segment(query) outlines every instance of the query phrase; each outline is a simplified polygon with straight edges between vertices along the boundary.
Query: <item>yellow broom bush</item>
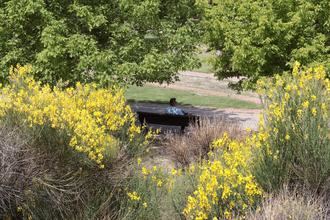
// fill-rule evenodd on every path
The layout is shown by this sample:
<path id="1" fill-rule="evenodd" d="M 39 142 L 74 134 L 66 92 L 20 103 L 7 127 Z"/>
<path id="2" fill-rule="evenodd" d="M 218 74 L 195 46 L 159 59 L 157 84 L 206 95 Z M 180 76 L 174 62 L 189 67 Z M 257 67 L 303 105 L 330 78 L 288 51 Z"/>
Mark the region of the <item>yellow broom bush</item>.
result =
<path id="1" fill-rule="evenodd" d="M 244 218 L 248 210 L 256 206 L 264 191 L 280 190 L 283 185 L 288 185 L 294 187 L 298 185 L 306 187 L 310 190 L 318 192 L 324 192 L 330 189 L 329 179 L 330 173 L 329 111 L 330 91 L 330 82 L 326 77 L 324 67 L 319 67 L 302 70 L 297 62 L 291 74 L 278 75 L 273 78 L 258 81 L 258 93 L 263 97 L 264 111 L 260 118 L 258 131 L 250 135 L 242 141 L 230 140 L 227 135 L 215 141 L 208 160 L 203 161 L 199 168 L 201 172 L 196 189 L 188 198 L 183 212 L 187 219 L 221 219 Z"/>
<path id="2" fill-rule="evenodd" d="M 320 192 L 330 189 L 330 162 L 329 115 L 330 87 L 330 81 L 326 78 L 326 74 L 325 70 L 322 66 L 314 68 L 305 69 L 301 68 L 298 62 L 294 68 L 292 74 L 279 75 L 271 79 L 260 80 L 258 83 L 258 92 L 263 97 L 264 107 L 263 116 L 266 122 L 259 126 L 259 130 L 263 130 L 265 133 L 269 134 L 267 139 L 260 144 L 262 147 L 259 153 L 254 173 L 262 186 L 266 191 L 279 190 L 285 184 L 293 185 L 297 184 L 306 187 L 310 190 Z"/>
<path id="3" fill-rule="evenodd" d="M 244 141 L 231 140 L 226 133 L 224 136 L 213 143 L 213 151 L 209 153 L 209 160 L 203 161 L 199 169 L 201 169 L 201 173 L 198 180 L 197 189 L 188 197 L 186 206 L 183 212 L 188 219 L 219 219 L 230 218 L 235 215 L 239 215 L 243 216 L 246 211 L 255 205 L 262 195 L 262 191 L 256 182 L 252 174 L 251 170 L 253 159 L 252 155 L 257 137 L 248 138 Z"/>
<path id="4" fill-rule="evenodd" d="M 135 116 L 131 109 L 126 103 L 122 89 L 117 88 L 107 89 L 97 88 L 97 84 L 88 84 L 84 85 L 77 83 L 75 87 L 65 88 L 56 87 L 52 88 L 48 85 L 41 85 L 39 82 L 35 81 L 30 73 L 32 66 L 20 66 L 10 69 L 9 84 L 1 88 L 0 116 L 3 120 L 7 117 L 11 116 L 21 124 L 24 124 L 30 127 L 41 126 L 48 126 L 53 129 L 65 132 L 70 139 L 69 146 L 77 152 L 85 154 L 91 160 L 103 168 L 105 157 L 109 158 L 119 150 L 128 145 L 120 144 L 119 137 L 125 136 L 129 142 L 134 142 L 141 132 L 140 127 L 136 126 L 135 120 Z M 149 133 L 147 138 L 151 138 Z"/>

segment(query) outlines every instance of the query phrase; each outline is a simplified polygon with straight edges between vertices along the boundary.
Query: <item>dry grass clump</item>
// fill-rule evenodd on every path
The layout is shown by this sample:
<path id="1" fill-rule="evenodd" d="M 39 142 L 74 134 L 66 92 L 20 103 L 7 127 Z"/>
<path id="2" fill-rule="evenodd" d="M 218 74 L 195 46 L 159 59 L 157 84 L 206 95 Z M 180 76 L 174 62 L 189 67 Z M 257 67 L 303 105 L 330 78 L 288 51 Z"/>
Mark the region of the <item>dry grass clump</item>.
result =
<path id="1" fill-rule="evenodd" d="M 40 176 L 41 172 L 38 168 L 38 166 L 35 161 L 37 160 L 31 151 L 27 149 L 27 140 L 24 136 L 19 129 L 10 128 L 1 126 L 0 129 L 0 218 L 5 212 L 12 214 L 17 213 L 17 204 L 23 204 L 24 190 L 27 186 L 31 185 L 33 179 Z"/>
<path id="2" fill-rule="evenodd" d="M 222 136 L 224 132 L 228 132 L 229 136 L 239 139 L 242 138 L 244 131 L 243 133 L 238 124 L 238 123 L 231 121 L 226 120 L 225 118 L 217 117 L 212 118 L 202 117 L 199 124 L 191 124 L 187 129 L 185 135 L 175 134 L 170 133 L 166 135 L 165 141 L 166 149 L 172 157 L 177 164 L 177 165 L 186 166 L 193 162 L 201 159 L 206 158 L 207 154 L 210 150 L 210 146 L 213 141 L 218 138 Z"/>
<path id="3" fill-rule="evenodd" d="M 33 133 L 22 127 L 5 123 L 0 123 L 0 219 L 101 219 L 105 212 L 109 220 L 116 217 L 117 204 L 122 197 L 122 192 L 119 193 L 121 181 L 125 180 L 126 176 L 124 171 L 129 159 L 124 159 L 122 163 L 119 158 L 117 163 L 113 163 L 111 168 L 100 169 L 96 166 L 91 166 L 88 164 L 77 163 L 78 158 L 74 157 L 69 148 L 66 148 L 61 136 L 45 128 Z M 109 213 L 114 217 L 110 218 Z"/>
<path id="4" fill-rule="evenodd" d="M 301 192 L 295 191 L 291 192 L 287 189 L 283 189 L 279 194 L 272 196 L 264 201 L 260 207 L 256 212 L 247 217 L 247 220 L 285 220 L 289 219 L 294 220 L 323 220 L 330 219 L 330 212 L 329 201 L 326 201 L 322 198 L 314 195 L 305 191 Z"/>
<path id="5" fill-rule="evenodd" d="M 0 219 L 27 219 L 31 218 L 36 219 L 71 219 L 75 218 L 82 219 L 86 218 L 97 211 L 90 208 L 98 205 L 107 199 L 108 195 L 107 190 L 111 174 L 107 170 L 96 172 L 92 169 L 83 169 L 73 163 L 68 163 L 61 154 L 50 151 L 46 145 L 42 145 L 32 135 L 21 128 L 13 126 L 4 125 L 0 125 Z"/>
<path id="6" fill-rule="evenodd" d="M 0 124 L 0 219 L 8 217 L 17 218 L 27 218 L 34 217 L 53 218 L 51 217 L 63 218 L 72 214 L 73 210 L 73 206 L 76 206 L 84 189 L 80 188 L 83 182 L 81 180 L 78 173 L 57 167 L 58 159 L 56 155 L 42 151 L 33 146 L 34 141 L 30 134 L 18 127 Z"/>

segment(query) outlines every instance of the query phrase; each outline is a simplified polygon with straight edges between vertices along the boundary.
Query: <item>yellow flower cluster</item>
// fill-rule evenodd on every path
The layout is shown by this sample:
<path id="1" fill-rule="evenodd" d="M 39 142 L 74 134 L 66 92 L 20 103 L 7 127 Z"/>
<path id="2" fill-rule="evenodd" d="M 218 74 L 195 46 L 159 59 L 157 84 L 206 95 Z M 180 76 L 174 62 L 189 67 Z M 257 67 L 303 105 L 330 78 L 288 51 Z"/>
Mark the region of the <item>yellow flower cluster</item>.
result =
<path id="1" fill-rule="evenodd" d="M 143 205 L 141 206 L 145 209 L 148 208 L 148 203 L 142 200 L 141 196 L 135 191 L 131 192 L 128 192 L 127 195 L 130 201 L 134 203 L 131 204 L 134 206 L 141 204 Z"/>
<path id="2" fill-rule="evenodd" d="M 310 68 L 304 71 L 300 69 L 300 64 L 296 63 L 293 70 L 292 75 L 285 75 L 281 76 L 277 75 L 274 79 L 266 79 L 258 81 L 258 93 L 262 96 L 265 107 L 264 116 L 267 120 L 265 125 L 259 126 L 259 129 L 267 130 L 266 133 L 274 134 L 278 140 L 284 142 L 289 140 L 298 134 L 297 129 L 304 132 L 306 136 L 314 132 L 308 132 L 313 124 L 319 125 L 316 129 L 328 128 L 327 124 L 322 122 L 328 121 L 328 111 L 330 92 L 330 81 L 326 78 L 326 74 L 325 70 L 322 66 L 314 68 Z"/>
<path id="3" fill-rule="evenodd" d="M 203 162 L 200 168 L 202 171 L 199 177 L 197 189 L 188 199 L 186 206 L 183 212 L 188 219 L 209 219 L 212 217 L 229 218 L 234 213 L 240 213 L 255 204 L 256 200 L 261 196 L 262 192 L 251 173 L 250 169 L 253 149 L 255 145 L 254 141 L 260 137 L 255 136 L 243 142 L 236 141 L 229 138 L 226 133 L 222 138 L 212 143 L 213 151 L 209 153 L 209 160 Z"/>
<path id="4" fill-rule="evenodd" d="M 128 192 L 127 195 L 128 196 L 130 200 L 135 201 L 140 201 L 141 198 L 140 197 L 135 191 L 131 192 Z"/>
<path id="5" fill-rule="evenodd" d="M 117 88 L 109 89 L 100 89 L 94 84 L 89 84 L 83 85 L 78 82 L 74 88 L 68 88 L 64 89 L 57 87 L 51 88 L 47 85 L 42 85 L 34 80 L 30 73 L 31 71 L 31 66 L 19 66 L 10 70 L 10 84 L 1 88 L 0 117 L 3 117 L 10 113 L 15 113 L 20 120 L 30 126 L 46 126 L 63 131 L 70 137 L 70 146 L 77 151 L 86 154 L 90 160 L 95 161 L 102 169 L 104 166 L 104 159 L 108 152 L 116 152 L 119 144 L 115 134 L 119 132 L 125 131 L 125 134 L 131 142 L 141 131 L 140 127 L 135 125 L 135 117 L 129 106 L 125 102 L 123 90 Z"/>
<path id="6" fill-rule="evenodd" d="M 296 63 L 293 70 L 292 75 L 285 75 L 281 76 L 277 75 L 274 79 L 258 80 L 258 92 L 263 98 L 264 103 L 266 106 L 266 118 L 270 121 L 283 121 L 285 118 L 299 116 L 296 118 L 303 120 L 312 117 L 327 117 L 328 98 L 330 93 L 330 83 L 329 79 L 326 79 L 326 74 L 325 70 L 322 66 L 314 68 L 310 68 L 305 71 L 300 70 L 300 64 Z M 286 114 L 292 114 L 290 115 L 284 115 Z"/>
<path id="7" fill-rule="evenodd" d="M 153 212 L 151 210 L 159 209 L 160 205 L 160 201 L 162 201 L 163 197 L 167 191 L 170 183 L 168 176 L 160 167 L 154 166 L 147 167 L 143 165 L 141 158 L 137 158 L 137 166 L 134 166 L 134 173 L 130 180 L 128 187 L 126 188 L 128 200 L 129 201 L 128 206 L 131 210 L 134 210 L 136 216 L 143 215 L 142 219 L 150 219 L 144 215 L 148 215 L 145 210 Z"/>
<path id="8" fill-rule="evenodd" d="M 144 166 L 142 166 L 141 171 L 142 175 L 144 179 L 144 180 L 149 181 L 151 180 L 151 184 L 152 184 L 160 188 L 160 187 L 165 186 L 163 185 L 167 183 L 167 179 L 164 176 L 164 174 L 161 169 L 156 166 L 154 166 L 150 169 L 149 169 Z"/>

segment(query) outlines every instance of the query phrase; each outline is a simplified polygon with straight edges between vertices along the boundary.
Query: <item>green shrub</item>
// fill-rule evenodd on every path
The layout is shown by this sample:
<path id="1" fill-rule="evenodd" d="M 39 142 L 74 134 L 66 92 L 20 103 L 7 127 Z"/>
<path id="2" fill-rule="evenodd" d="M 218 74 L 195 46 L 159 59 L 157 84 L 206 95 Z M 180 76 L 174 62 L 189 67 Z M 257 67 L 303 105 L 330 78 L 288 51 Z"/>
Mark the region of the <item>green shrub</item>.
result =
<path id="1" fill-rule="evenodd" d="M 162 168 L 161 166 L 153 166 L 154 162 L 144 161 L 141 164 L 141 159 L 138 159 L 138 163 L 131 164 L 129 173 L 125 180 L 123 181 L 121 186 L 122 192 L 118 197 L 121 202 L 118 208 L 118 219 L 184 219 L 183 209 L 184 209 L 186 205 L 187 197 L 192 194 L 197 184 L 197 180 L 200 173 L 198 166 L 192 165 L 186 169 L 187 170 Z M 105 219 L 111 214 L 107 213 Z"/>
<path id="2" fill-rule="evenodd" d="M 161 217 L 161 209 L 164 199 L 163 199 L 166 195 L 169 184 L 168 177 L 167 173 L 160 168 L 156 166 L 149 168 L 141 165 L 140 158 L 137 164 L 133 164 L 132 167 L 131 172 L 128 177 L 123 184 L 123 192 L 121 196 L 121 202 L 119 219 L 157 219 Z"/>
<path id="3" fill-rule="evenodd" d="M 48 131 L 56 131 L 68 141 L 54 148 L 63 147 L 72 148 L 81 158 L 85 157 L 84 161 L 93 162 L 103 169 L 108 161 L 109 162 L 122 153 L 135 154 L 143 147 L 143 140 L 141 140 L 141 128 L 135 124 L 135 115 L 127 104 L 122 90 L 117 88 L 106 89 L 98 88 L 96 84 L 89 84 L 83 85 L 77 82 L 76 86 L 64 89 L 56 86 L 51 88 L 49 85 L 43 85 L 39 82 L 34 80 L 31 74 L 32 66 L 21 66 L 10 70 L 10 84 L 1 88 L 0 93 L 2 100 L 0 103 L 0 120 L 7 120 L 9 117 L 13 123 L 20 124 L 30 128 L 30 130 L 41 130 L 46 127 Z M 149 133 L 147 137 L 151 137 Z"/>

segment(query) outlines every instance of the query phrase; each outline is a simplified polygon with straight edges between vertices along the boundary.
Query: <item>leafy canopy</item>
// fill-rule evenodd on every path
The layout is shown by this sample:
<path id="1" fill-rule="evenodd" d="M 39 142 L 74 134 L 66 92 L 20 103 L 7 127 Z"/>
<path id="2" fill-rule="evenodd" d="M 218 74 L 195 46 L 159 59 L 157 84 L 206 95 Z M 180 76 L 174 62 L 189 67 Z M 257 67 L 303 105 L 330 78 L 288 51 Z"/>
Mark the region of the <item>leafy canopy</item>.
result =
<path id="1" fill-rule="evenodd" d="M 195 28 L 200 12 L 194 0 L 57 0 L 6 0 L 0 2 L 0 57 L 1 81 L 7 80 L 8 67 L 12 65 L 29 63 L 33 65 L 36 77 L 43 82 L 54 84 L 59 80 L 67 81 L 71 84 L 77 81 L 84 82 L 94 81 L 104 84 L 115 82 L 142 84 L 146 82 L 170 82 L 176 78 L 177 71 L 192 65 L 192 52 L 195 44 L 197 33 Z"/>
<path id="2" fill-rule="evenodd" d="M 216 61 L 215 65 L 219 79 L 235 76 L 246 76 L 250 81 L 254 81 L 261 76 L 266 76 L 290 70 L 295 60 L 305 65 L 315 65 L 316 63 L 325 65 L 329 71 L 330 67 L 330 0 L 219 0 L 214 2 L 213 6 L 208 9 L 205 24 L 207 35 L 207 41 L 213 49 L 220 50 L 221 52 Z"/>

